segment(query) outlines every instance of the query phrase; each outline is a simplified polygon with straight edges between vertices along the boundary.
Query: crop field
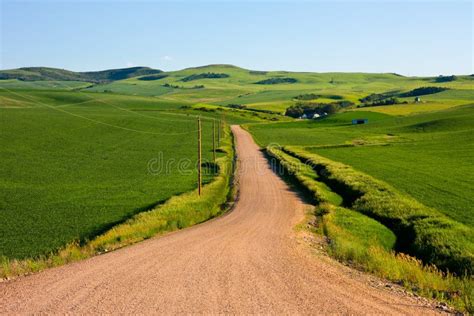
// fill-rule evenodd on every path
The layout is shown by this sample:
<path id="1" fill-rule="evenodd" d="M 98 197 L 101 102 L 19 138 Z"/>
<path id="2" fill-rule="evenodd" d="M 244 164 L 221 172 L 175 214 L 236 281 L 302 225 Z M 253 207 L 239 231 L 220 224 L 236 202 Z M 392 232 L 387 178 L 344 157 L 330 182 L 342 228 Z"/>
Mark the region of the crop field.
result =
<path id="1" fill-rule="evenodd" d="M 389 183 L 398 189 L 412 196 L 421 202 L 436 209 L 457 221 L 464 223 L 474 228 L 474 197 L 471 193 L 474 182 L 474 171 L 470 157 L 474 157 L 474 138 L 473 134 L 474 106 L 467 106 L 438 112 L 398 118 L 376 113 L 364 112 L 347 112 L 339 114 L 325 120 L 267 124 L 249 125 L 250 130 L 259 144 L 265 146 L 271 143 L 282 145 L 305 145 L 309 151 L 352 166 L 357 169 Z M 351 119 L 359 117 L 369 118 L 369 125 L 351 125 Z M 343 147 L 336 145 L 352 145 Z"/>
<path id="2" fill-rule="evenodd" d="M 90 83 L 78 81 L 21 81 L 13 79 L 9 80 L 0 80 L 0 88 L 12 89 L 43 90 L 68 90 L 73 89 L 86 88 L 91 85 Z"/>
<path id="3" fill-rule="evenodd" d="M 15 90 L 8 91 L 2 90 L 0 94 L 1 141 L 0 154 L 2 164 L 0 171 L 0 208 L 2 215 L 0 226 L 0 256 L 15 258 L 30 257 L 50 252 L 73 240 L 83 240 L 92 237 L 131 216 L 173 196 L 196 188 L 197 130 L 195 114 L 176 110 L 181 104 L 142 97 L 57 91 Z M 212 160 L 212 123 L 210 118 L 203 117 L 203 160 Z M 209 170 L 205 173 L 204 182 L 210 182 L 214 173 Z M 236 117 L 237 122 L 252 122 L 251 118 L 247 119 Z M 233 123 L 233 115 L 227 115 L 226 119 Z"/>

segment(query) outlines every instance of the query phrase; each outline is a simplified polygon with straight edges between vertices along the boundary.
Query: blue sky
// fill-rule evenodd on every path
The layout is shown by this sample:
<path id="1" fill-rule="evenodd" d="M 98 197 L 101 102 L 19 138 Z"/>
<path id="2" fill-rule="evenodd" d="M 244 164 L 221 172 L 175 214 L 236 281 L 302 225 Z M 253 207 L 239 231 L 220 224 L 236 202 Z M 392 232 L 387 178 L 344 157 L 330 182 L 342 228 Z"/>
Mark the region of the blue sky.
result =
<path id="1" fill-rule="evenodd" d="M 28 66 L 46 66 L 64 68 L 78 71 L 95 70 L 141 65 L 167 70 L 173 70 L 214 63 L 228 63 L 251 69 L 268 70 L 374 72 L 395 72 L 408 75 L 473 74 L 473 1 L 367 1 L 216 1 L 212 2 L 196 1 L 51 1 L 47 0 L 27 1 L 1 0 L 1 51 L 0 68 L 7 69 Z"/>

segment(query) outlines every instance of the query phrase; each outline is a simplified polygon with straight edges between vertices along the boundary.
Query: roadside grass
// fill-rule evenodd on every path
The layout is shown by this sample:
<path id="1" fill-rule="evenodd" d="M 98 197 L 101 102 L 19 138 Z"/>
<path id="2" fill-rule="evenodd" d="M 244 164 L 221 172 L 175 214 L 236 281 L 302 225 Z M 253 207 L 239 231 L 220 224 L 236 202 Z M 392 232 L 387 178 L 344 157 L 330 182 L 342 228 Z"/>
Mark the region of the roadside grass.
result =
<path id="1" fill-rule="evenodd" d="M 21 259 L 10 259 L 6 257 L 0 257 L 0 278 L 9 278 L 36 272 L 49 268 L 80 260 L 117 249 L 155 236 L 163 233 L 185 228 L 212 218 L 227 210 L 233 199 L 231 184 L 233 177 L 233 159 L 234 155 L 233 142 L 229 127 L 226 126 L 223 140 L 219 151 L 225 153 L 216 160 L 218 173 L 211 182 L 203 186 L 201 197 L 196 190 L 172 197 L 162 204 L 148 211 L 137 214 L 123 223 L 118 225 L 89 241 L 74 241 L 59 250 L 46 255 L 41 255 L 35 258 Z"/>
<path id="2" fill-rule="evenodd" d="M 424 265 L 420 260 L 402 253 L 397 253 L 389 249 L 380 242 L 385 236 L 390 234 L 387 228 L 380 227 L 381 224 L 361 214 L 343 208 L 325 204 L 318 208 L 319 214 L 326 214 L 320 217 L 322 228 L 329 241 L 327 248 L 330 255 L 341 261 L 346 262 L 359 269 L 373 274 L 403 286 L 410 291 L 426 297 L 446 302 L 459 310 L 470 313 L 474 313 L 474 291 L 474 280 L 469 277 L 457 277 L 449 273 L 442 272 L 433 265 Z M 339 217 L 347 217 L 351 211 L 350 219 L 356 223 L 365 226 L 346 225 L 339 223 Z M 370 230 L 370 234 L 364 235 L 359 232 L 362 227 L 366 230 Z M 360 218 L 355 220 L 356 216 Z"/>
<path id="3" fill-rule="evenodd" d="M 325 219 L 328 222 L 326 226 L 332 224 L 336 227 L 340 227 L 342 231 L 349 231 L 353 237 L 357 239 L 363 248 L 368 248 L 373 245 L 380 245 L 385 250 L 390 250 L 395 247 L 396 237 L 394 233 L 386 227 L 375 220 L 356 212 L 343 207 L 335 207 L 333 211 L 329 211 Z M 335 242 L 337 242 L 337 234 L 333 234 L 328 228 L 328 236 Z M 322 211 L 325 208 L 321 207 Z"/>
<path id="4" fill-rule="evenodd" d="M 320 182 L 320 175 L 312 169 L 314 165 L 305 163 L 280 148 L 270 145 L 267 149 L 268 155 L 278 161 L 286 171 L 308 190 L 313 193 L 315 199 L 318 203 L 316 213 L 319 219 L 319 230 L 329 238 L 327 248 L 329 253 L 339 260 L 347 262 L 353 266 L 404 286 L 409 290 L 424 296 L 447 302 L 458 309 L 473 313 L 474 292 L 472 291 L 474 284 L 472 277 L 457 277 L 450 273 L 439 270 L 436 266 L 423 264 L 420 260 L 400 252 L 395 252 L 396 238 L 392 231 L 377 221 L 357 211 L 351 210 L 338 204 L 341 200 L 331 198 L 336 194 L 324 183 Z M 309 169 L 313 170 L 312 175 Z"/>
<path id="5" fill-rule="evenodd" d="M 431 139 L 402 142 L 395 141 L 383 146 L 370 146 L 366 145 L 339 147 L 305 147 L 306 151 L 318 154 L 327 158 L 350 165 L 354 168 L 390 184 L 398 190 L 415 198 L 422 203 L 439 211 L 451 218 L 474 228 L 474 214 L 471 209 L 474 204 L 474 196 L 470 193 L 474 185 L 474 180 L 470 174 L 472 174 L 472 166 L 470 159 L 474 153 L 474 137 L 471 131 L 459 131 L 447 132 L 444 128 L 444 132 L 434 133 L 426 133 Z"/>
<path id="6" fill-rule="evenodd" d="M 102 235 L 94 239 L 90 244 L 95 251 L 103 251 L 115 249 L 152 237 L 159 233 L 177 230 L 197 224 L 221 214 L 219 213 L 226 209 L 223 207 L 229 197 L 230 187 L 233 171 L 233 156 L 234 156 L 231 133 L 228 127 L 225 130 L 224 141 L 219 149 L 226 154 L 216 160 L 219 172 L 215 179 L 203 188 L 201 197 L 198 195 L 196 190 L 177 196 L 172 197 L 163 205 L 149 212 L 144 212 L 139 214 L 122 224 L 114 227 Z"/>
<path id="7" fill-rule="evenodd" d="M 408 253 L 421 259 L 428 264 L 433 264 L 442 269 L 462 275 L 474 273 L 474 231 L 469 227 L 450 219 L 434 209 L 425 206 L 414 199 L 399 192 L 384 182 L 375 179 L 346 165 L 332 161 L 316 154 L 307 152 L 300 148 L 287 146 L 284 150 L 294 156 L 311 165 L 317 172 L 323 180 L 332 190 L 349 199 L 347 203 L 351 208 L 380 222 L 391 229 L 397 236 L 397 242 L 396 249 Z"/>

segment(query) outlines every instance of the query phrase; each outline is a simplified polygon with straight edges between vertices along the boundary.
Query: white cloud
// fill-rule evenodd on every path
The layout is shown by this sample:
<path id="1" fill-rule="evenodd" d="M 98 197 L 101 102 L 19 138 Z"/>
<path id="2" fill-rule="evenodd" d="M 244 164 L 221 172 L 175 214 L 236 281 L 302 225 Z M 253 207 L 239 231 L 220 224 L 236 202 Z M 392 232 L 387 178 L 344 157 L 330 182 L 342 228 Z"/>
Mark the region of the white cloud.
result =
<path id="1" fill-rule="evenodd" d="M 127 62 L 126 65 L 128 67 L 134 67 L 137 65 L 131 62 Z"/>
<path id="2" fill-rule="evenodd" d="M 174 58 L 168 55 L 164 55 L 166 56 L 163 56 L 160 58 L 164 61 L 168 61 L 167 62 L 174 60 L 172 59 Z"/>

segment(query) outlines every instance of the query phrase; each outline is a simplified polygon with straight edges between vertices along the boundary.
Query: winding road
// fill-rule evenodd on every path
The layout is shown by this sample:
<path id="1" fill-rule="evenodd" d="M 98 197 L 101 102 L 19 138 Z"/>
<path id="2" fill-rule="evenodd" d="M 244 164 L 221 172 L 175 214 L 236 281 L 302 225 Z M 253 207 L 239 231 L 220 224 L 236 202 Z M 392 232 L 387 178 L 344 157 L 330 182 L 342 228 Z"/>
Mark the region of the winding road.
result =
<path id="1" fill-rule="evenodd" d="M 359 276 L 351 276 L 347 268 L 335 263 L 330 259 L 313 253 L 307 243 L 300 238 L 293 227 L 303 220 L 307 205 L 270 169 L 264 157 L 250 135 L 238 126 L 232 126 L 236 139 L 239 167 L 240 197 L 233 211 L 221 217 L 187 229 L 155 238 L 106 254 L 18 279 L 0 283 L 0 314 L 25 313 L 173 313 L 289 314 L 341 313 L 360 314 L 406 314 L 437 313 L 434 309 L 421 305 L 418 300 L 380 288 L 372 287 Z"/>

